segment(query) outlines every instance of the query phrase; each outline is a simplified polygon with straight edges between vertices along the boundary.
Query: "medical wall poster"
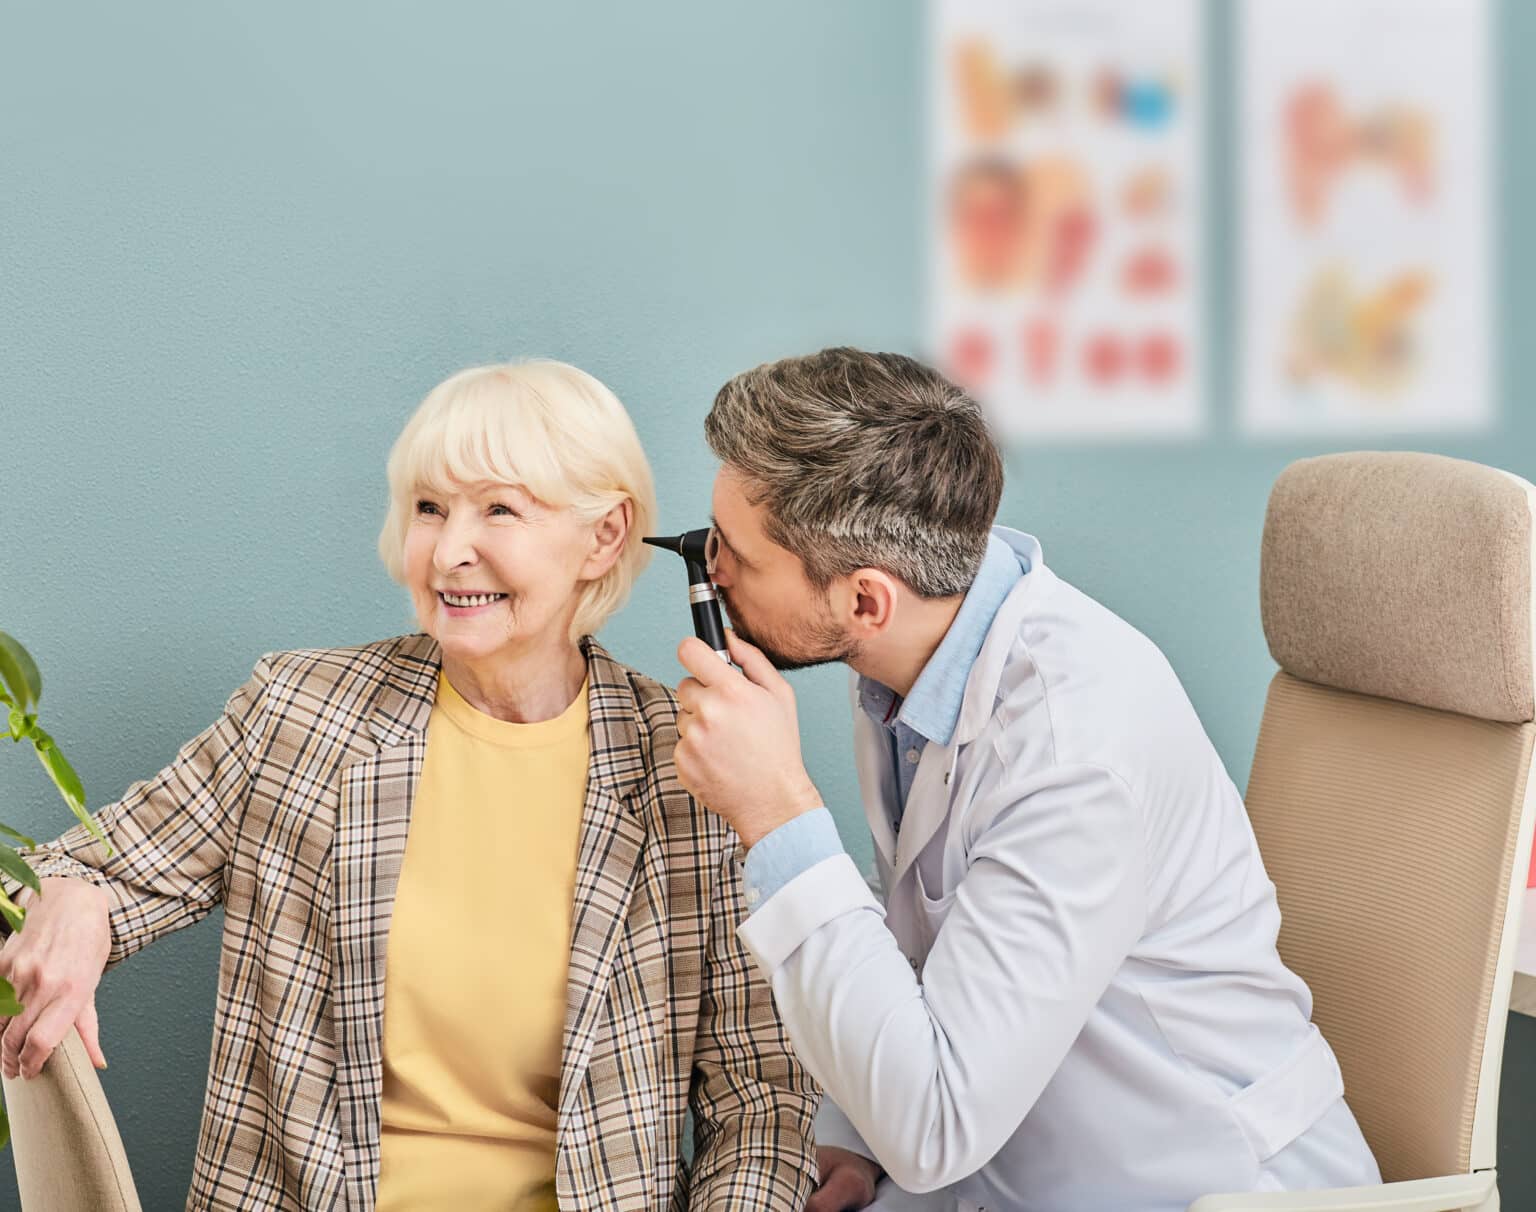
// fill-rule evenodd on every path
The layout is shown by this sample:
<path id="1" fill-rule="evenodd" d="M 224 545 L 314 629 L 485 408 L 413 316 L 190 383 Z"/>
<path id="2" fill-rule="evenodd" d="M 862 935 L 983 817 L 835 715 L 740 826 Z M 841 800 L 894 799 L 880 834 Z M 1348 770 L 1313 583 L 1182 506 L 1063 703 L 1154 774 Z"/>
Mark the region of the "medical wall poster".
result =
<path id="1" fill-rule="evenodd" d="M 932 0 L 930 253 L 932 353 L 947 372 L 985 402 L 1000 436 L 1194 435 L 1201 429 L 1201 43 L 1201 0 Z"/>
<path id="2" fill-rule="evenodd" d="M 1475 430 L 1489 425 L 1495 408 L 1491 363 L 1495 324 L 1489 256 L 1492 228 L 1489 12 L 1484 0 L 1248 0 L 1241 12 L 1241 59 L 1242 407 L 1244 429 L 1258 435 Z"/>

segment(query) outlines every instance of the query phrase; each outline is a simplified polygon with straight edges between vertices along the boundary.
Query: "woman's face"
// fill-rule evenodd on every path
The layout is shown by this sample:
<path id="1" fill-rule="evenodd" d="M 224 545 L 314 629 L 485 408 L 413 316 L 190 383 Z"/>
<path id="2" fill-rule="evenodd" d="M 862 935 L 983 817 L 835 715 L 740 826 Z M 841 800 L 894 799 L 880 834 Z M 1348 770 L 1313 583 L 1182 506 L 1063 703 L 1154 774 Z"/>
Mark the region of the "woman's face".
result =
<path id="1" fill-rule="evenodd" d="M 418 488 L 404 548 L 404 573 L 421 629 L 439 642 L 446 658 L 477 664 L 570 647 L 569 631 L 583 586 L 610 567 L 613 559 L 602 560 L 592 525 L 580 522 L 569 510 L 549 507 L 520 487 L 497 483 L 453 484 L 447 492 Z"/>

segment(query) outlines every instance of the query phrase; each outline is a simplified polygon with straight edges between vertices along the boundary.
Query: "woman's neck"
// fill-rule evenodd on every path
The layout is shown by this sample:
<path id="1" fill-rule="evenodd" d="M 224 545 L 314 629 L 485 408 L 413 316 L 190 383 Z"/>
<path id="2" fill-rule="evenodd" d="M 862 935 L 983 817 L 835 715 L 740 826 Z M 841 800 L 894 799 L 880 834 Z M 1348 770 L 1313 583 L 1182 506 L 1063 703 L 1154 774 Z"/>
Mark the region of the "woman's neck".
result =
<path id="1" fill-rule="evenodd" d="M 445 653 L 443 657 L 443 672 L 454 689 L 476 710 L 500 720 L 517 723 L 536 723 L 558 717 L 573 703 L 587 677 L 587 664 L 581 649 L 573 643 L 553 653 L 545 651 L 476 662 L 461 661 Z"/>

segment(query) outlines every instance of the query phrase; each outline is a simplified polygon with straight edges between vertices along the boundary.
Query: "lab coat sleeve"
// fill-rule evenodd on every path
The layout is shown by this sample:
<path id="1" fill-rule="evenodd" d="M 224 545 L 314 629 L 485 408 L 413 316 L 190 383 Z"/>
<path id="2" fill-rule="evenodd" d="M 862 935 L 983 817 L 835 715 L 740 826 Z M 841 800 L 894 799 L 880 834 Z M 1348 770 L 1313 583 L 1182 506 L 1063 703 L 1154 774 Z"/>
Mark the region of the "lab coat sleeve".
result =
<path id="1" fill-rule="evenodd" d="M 815 1142 L 818 1148 L 825 1147 L 840 1148 L 875 1161 L 874 1152 L 864 1141 L 857 1130 L 831 1098 L 824 1097 L 815 1120 Z"/>
<path id="2" fill-rule="evenodd" d="M 944 918 L 919 978 L 886 925 L 880 908 L 845 855 L 824 862 L 798 876 L 740 927 L 741 937 L 766 974 L 799 1054 L 892 1178 L 910 1192 L 932 1191 L 969 1176 L 988 1162 L 1016 1130 L 1066 1055 L 1104 990 L 1142 932 L 1146 899 L 1143 819 L 1131 791 L 1116 774 L 1099 766 L 1060 766 L 1004 784 L 961 810 L 970 826 L 966 871 L 951 895 L 923 909 Z"/>

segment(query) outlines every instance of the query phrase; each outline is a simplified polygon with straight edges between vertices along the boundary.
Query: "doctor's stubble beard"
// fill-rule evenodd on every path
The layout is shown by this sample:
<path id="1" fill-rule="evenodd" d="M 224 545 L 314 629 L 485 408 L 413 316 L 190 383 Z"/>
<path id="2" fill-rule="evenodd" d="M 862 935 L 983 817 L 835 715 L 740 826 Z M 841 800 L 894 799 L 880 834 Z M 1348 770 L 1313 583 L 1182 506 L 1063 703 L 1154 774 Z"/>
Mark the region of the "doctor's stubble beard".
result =
<path id="1" fill-rule="evenodd" d="M 804 639 L 805 646 L 791 653 L 782 637 L 761 634 L 744 620 L 732 602 L 729 591 L 717 587 L 716 592 L 728 615 L 731 627 L 737 636 L 760 650 L 777 670 L 785 672 L 839 662 L 847 664 L 859 658 L 862 646 L 850 642 L 845 634 L 828 618 L 825 598 L 819 599 L 817 616 L 796 623 L 797 634 Z"/>

